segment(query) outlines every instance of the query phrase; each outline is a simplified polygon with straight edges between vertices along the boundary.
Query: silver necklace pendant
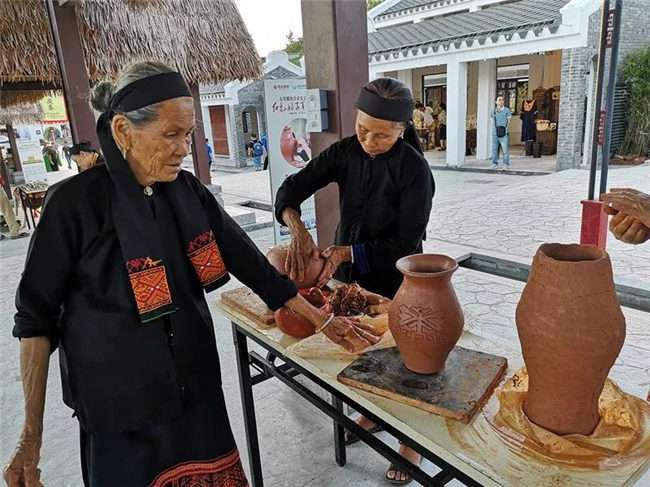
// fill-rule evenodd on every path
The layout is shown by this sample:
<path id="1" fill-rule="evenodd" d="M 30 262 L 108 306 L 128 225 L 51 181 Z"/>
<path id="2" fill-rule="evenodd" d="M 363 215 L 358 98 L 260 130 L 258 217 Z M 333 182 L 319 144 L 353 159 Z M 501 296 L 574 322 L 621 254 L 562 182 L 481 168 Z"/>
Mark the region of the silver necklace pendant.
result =
<path id="1" fill-rule="evenodd" d="M 150 186 L 146 186 L 143 190 L 143 191 L 146 196 L 151 196 L 153 195 L 153 191 L 151 187 Z"/>

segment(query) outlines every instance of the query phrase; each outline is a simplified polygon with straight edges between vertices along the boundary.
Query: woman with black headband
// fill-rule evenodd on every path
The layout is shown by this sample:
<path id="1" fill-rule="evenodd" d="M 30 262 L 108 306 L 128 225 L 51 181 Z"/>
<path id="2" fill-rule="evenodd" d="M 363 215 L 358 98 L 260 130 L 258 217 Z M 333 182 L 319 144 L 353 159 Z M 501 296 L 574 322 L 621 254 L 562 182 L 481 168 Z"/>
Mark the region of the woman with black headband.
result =
<path id="1" fill-rule="evenodd" d="M 80 172 L 89 169 L 97 164 L 101 164 L 104 162 L 104 158 L 99 152 L 92 148 L 89 141 L 82 141 L 82 142 L 75 144 L 71 147 L 68 150 L 72 160 L 77 164 Z"/>
<path id="2" fill-rule="evenodd" d="M 301 279 L 316 247 L 309 233 L 300 219 L 300 204 L 322 187 L 334 182 L 339 186 L 340 219 L 335 238 L 335 244 L 321 253 L 327 260 L 317 284 L 324 285 L 332 277 L 344 282 L 356 282 L 369 291 L 393 298 L 403 280 L 395 265 L 397 260 L 410 254 L 421 253 L 435 188 L 431 171 L 420 146 L 417 134 L 411 122 L 415 105 L 410 90 L 401 83 L 391 78 L 381 78 L 371 82 L 361 89 L 357 102 L 356 134 L 334 144 L 321 153 L 299 172 L 287 178 L 277 192 L 275 206 L 276 218 L 291 229 L 291 239 L 286 265 L 291 278 Z M 386 478 L 395 483 L 408 483 L 411 477 L 391 466 Z M 417 462 L 420 456 L 403 445 L 400 450 L 405 456 Z M 368 429 L 374 429 L 374 425 L 363 418 L 358 422 Z M 357 438 L 348 433 L 348 444 Z"/>
<path id="3" fill-rule="evenodd" d="M 201 183 L 180 167 L 188 152 L 195 116 L 191 94 L 181 75 L 158 63 L 142 62 L 125 67 L 116 84 L 101 82 L 94 89 L 90 100 L 101 115 L 96 126 L 106 163 L 69 179 L 51 196 L 34 236 L 17 293 L 14 335 L 21 338 L 21 358 L 26 415 L 21 441 L 4 474 L 10 486 L 37 485 L 49 353 L 59 347 L 64 399 L 80 422 L 82 472 L 86 486 L 111 486 L 226 485 L 234 487 L 247 485 L 227 416 L 213 325 L 204 294 L 226 284 L 231 273 L 256 292 L 272 310 L 285 305 L 309 318 L 327 337 L 351 350 L 367 347 L 379 339 L 357 323 L 320 312 L 300 296 L 292 282 L 277 272 Z"/>

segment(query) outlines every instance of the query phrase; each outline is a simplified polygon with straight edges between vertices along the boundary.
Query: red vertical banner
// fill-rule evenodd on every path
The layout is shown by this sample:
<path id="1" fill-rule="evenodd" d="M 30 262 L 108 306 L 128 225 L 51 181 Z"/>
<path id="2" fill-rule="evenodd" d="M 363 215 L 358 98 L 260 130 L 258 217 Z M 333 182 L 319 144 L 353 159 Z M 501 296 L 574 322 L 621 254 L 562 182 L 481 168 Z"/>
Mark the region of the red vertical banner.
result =
<path id="1" fill-rule="evenodd" d="M 598 147 L 602 147 L 604 143 L 604 135 L 606 119 L 606 114 L 607 114 L 606 110 L 601 110 L 599 113 L 598 139 Z"/>

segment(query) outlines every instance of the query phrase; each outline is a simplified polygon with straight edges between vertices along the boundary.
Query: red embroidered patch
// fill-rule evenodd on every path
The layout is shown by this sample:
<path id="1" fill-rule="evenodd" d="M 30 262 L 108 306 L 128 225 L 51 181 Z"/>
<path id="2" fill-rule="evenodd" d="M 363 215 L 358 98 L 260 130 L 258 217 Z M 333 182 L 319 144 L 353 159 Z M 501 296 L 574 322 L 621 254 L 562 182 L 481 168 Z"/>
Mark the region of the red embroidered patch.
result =
<path id="1" fill-rule="evenodd" d="M 194 239 L 188 246 L 188 255 L 203 286 L 207 286 L 225 275 L 227 270 L 220 253 L 212 232 L 208 231 Z"/>
<path id="2" fill-rule="evenodd" d="M 160 263 L 163 261 L 153 261 L 149 258 L 144 259 L 137 259 L 127 262 L 127 268 L 137 307 L 140 315 L 153 311 L 159 308 L 172 303 L 171 296 L 167 280 L 165 267 Z"/>
<path id="3" fill-rule="evenodd" d="M 249 487 L 248 483 L 240 461 L 238 450 L 234 449 L 231 453 L 214 460 L 194 462 L 186 462 L 175 466 L 162 473 L 151 483 L 149 487 L 193 487 L 197 486 L 206 487 Z"/>

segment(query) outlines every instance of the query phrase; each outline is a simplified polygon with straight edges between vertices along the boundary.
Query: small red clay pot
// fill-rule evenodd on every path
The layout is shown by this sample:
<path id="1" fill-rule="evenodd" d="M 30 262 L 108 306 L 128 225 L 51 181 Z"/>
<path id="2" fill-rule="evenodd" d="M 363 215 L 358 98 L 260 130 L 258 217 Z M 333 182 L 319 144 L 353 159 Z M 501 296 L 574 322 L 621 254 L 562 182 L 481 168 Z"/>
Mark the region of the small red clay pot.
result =
<path id="1" fill-rule="evenodd" d="M 278 327 L 283 333 L 296 338 L 305 338 L 314 334 L 315 330 L 314 325 L 306 318 L 287 307 L 283 307 L 275 312 L 275 320 Z"/>
<path id="2" fill-rule="evenodd" d="M 405 365 L 411 371 L 422 374 L 432 374 L 443 370 L 447 357 L 460 337 L 464 323 L 463 313 L 451 283 L 451 275 L 459 268 L 454 259 L 444 255 L 428 254 L 418 254 L 401 258 L 396 265 L 398 270 L 404 274 L 404 279 L 389 309 L 389 326 Z"/>
<path id="3" fill-rule="evenodd" d="M 625 338 L 625 321 L 615 291 L 609 254 L 595 246 L 585 245 L 543 244 L 534 257 L 529 278 L 517 307 L 516 322 L 529 379 L 529 387 L 523 410 L 532 422 L 557 434 L 591 434 L 599 422 L 598 402 L 605 380 L 621 349 Z"/>
<path id="4" fill-rule="evenodd" d="M 293 281 L 299 289 L 304 289 L 313 287 L 325 264 L 325 259 L 321 257 L 319 252 L 317 257 L 315 253 L 310 263 L 305 274 L 304 280 L 294 280 Z M 267 254 L 267 258 L 269 261 L 281 274 L 288 275 L 286 271 L 285 265 L 287 253 L 287 247 L 279 245 L 270 249 Z"/>

